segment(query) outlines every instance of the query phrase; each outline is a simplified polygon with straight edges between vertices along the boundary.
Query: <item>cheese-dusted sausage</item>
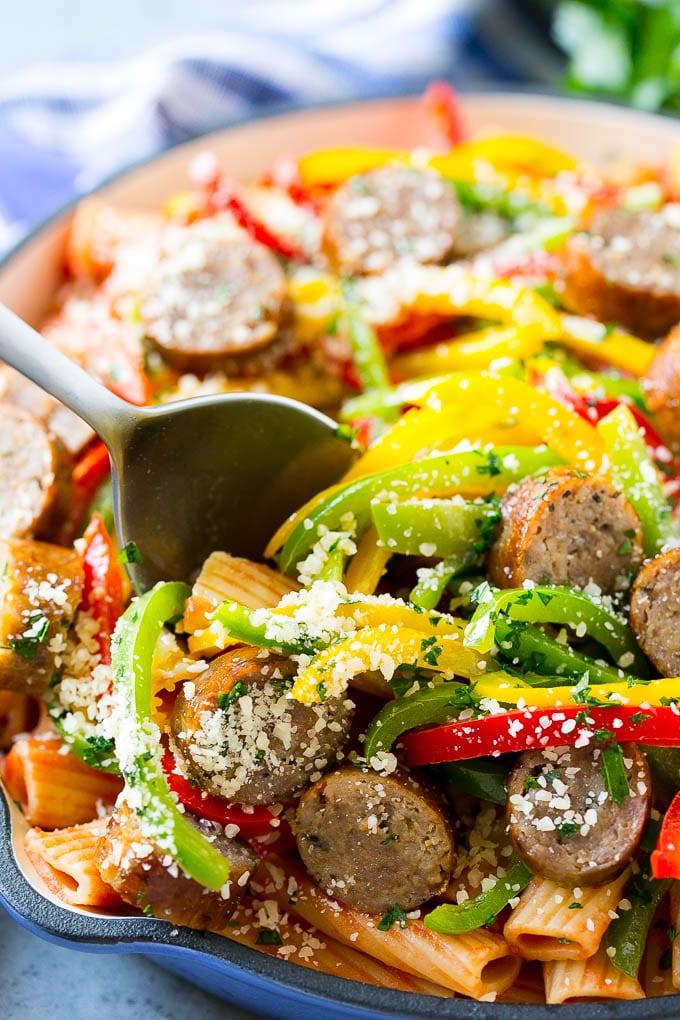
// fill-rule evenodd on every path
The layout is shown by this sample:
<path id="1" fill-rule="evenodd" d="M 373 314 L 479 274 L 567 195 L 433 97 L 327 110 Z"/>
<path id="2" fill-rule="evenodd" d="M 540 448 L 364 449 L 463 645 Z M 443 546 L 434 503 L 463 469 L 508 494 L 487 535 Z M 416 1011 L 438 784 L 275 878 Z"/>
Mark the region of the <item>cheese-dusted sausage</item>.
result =
<path id="1" fill-rule="evenodd" d="M 491 582 L 500 587 L 519 587 L 526 580 L 542 583 L 574 585 L 582 588 L 592 581 L 605 593 L 611 594 L 630 585 L 630 573 L 642 562 L 641 525 L 636 513 L 620 491 L 616 490 L 604 478 L 567 467 L 556 467 L 537 477 L 526 479 L 507 493 L 502 502 L 502 519 L 499 533 L 489 553 L 488 571 Z"/>
<path id="2" fill-rule="evenodd" d="M 404 910 L 414 909 L 442 891 L 450 878 L 455 854 L 455 843 L 450 819 L 442 801 L 403 769 L 387 775 L 346 766 L 329 773 L 302 793 L 294 825 L 299 853 L 307 869 L 317 882 L 341 901 L 368 913 L 381 913 L 397 904 Z"/>
<path id="3" fill-rule="evenodd" d="M 0 541 L 0 689 L 14 690 L 37 696 L 43 693 L 59 670 L 67 631 L 74 618 L 81 600 L 83 584 L 83 565 L 81 556 L 73 550 L 37 541 L 13 539 Z"/>
<path id="4" fill-rule="evenodd" d="M 62 445 L 51 436 L 43 423 L 22 409 L 10 404 L 0 404 L 0 538 L 49 538 L 55 534 L 67 514 L 72 485 L 70 465 Z"/>
<path id="5" fill-rule="evenodd" d="M 173 747 L 180 769 L 207 791 L 238 802 L 253 804 L 269 804 L 285 800 L 332 764 L 346 742 L 352 716 L 353 703 L 341 698 L 332 698 L 322 704 L 306 706 L 288 697 L 297 666 L 284 656 L 245 647 L 220 655 L 178 695 L 171 722 Z"/>
<path id="6" fill-rule="evenodd" d="M 661 434 L 674 452 L 680 453 L 680 325 L 671 331 L 658 347 L 645 375 L 641 380 L 648 408 L 655 415 L 655 422 Z"/>
<path id="7" fill-rule="evenodd" d="M 680 676 L 680 549 L 673 549 L 662 553 L 644 564 L 637 577 L 631 593 L 630 625 L 640 646 L 661 674 L 668 677 Z"/>
<path id="8" fill-rule="evenodd" d="M 344 275 L 357 275 L 381 273 L 403 258 L 422 263 L 439 263 L 445 261 L 452 251 L 462 215 L 458 200 L 451 185 L 433 171 L 401 166 L 388 166 L 352 178 L 334 194 L 326 209 L 323 239 L 324 250 L 336 271 Z"/>
<path id="9" fill-rule="evenodd" d="M 603 884 L 618 875 L 635 856 L 647 823 L 651 801 L 651 777 L 646 759 L 635 744 L 621 744 L 629 791 L 620 804 L 616 803 L 607 790 L 602 761 L 602 747 L 592 744 L 585 748 L 563 747 L 521 753 L 509 775 L 507 809 L 510 836 L 516 850 L 535 874 L 568 886 L 589 886 Z"/>
<path id="10" fill-rule="evenodd" d="M 125 902 L 156 917 L 197 929 L 219 931 L 224 928 L 243 893 L 256 864 L 256 856 L 245 843 L 237 839 L 228 839 L 215 823 L 197 820 L 188 813 L 184 816 L 189 823 L 209 838 L 212 844 L 231 864 L 228 885 L 217 891 L 209 890 L 184 874 L 170 856 L 161 851 L 142 833 L 135 813 L 122 803 L 115 810 L 97 848 L 97 865 L 103 881 L 112 887 Z"/>
<path id="11" fill-rule="evenodd" d="M 645 338 L 652 339 L 663 335 L 680 320 L 680 206 L 672 205 L 658 211 L 628 211 L 623 208 L 609 208 L 596 213 L 586 231 L 575 233 L 567 242 L 565 252 L 566 263 L 564 300 L 568 307 L 581 314 L 592 315 L 603 322 L 615 322 Z"/>
<path id="12" fill-rule="evenodd" d="M 263 359 L 266 350 L 271 364 L 264 358 L 263 367 L 273 367 L 286 350 L 278 331 L 287 316 L 285 275 L 275 256 L 263 246 L 250 241 L 201 233 L 200 223 L 185 229 L 180 242 L 176 239 L 150 272 L 140 296 L 140 313 L 147 337 L 168 361 L 181 371 L 201 373 L 221 369 L 238 370 L 240 363 L 256 355 Z"/>

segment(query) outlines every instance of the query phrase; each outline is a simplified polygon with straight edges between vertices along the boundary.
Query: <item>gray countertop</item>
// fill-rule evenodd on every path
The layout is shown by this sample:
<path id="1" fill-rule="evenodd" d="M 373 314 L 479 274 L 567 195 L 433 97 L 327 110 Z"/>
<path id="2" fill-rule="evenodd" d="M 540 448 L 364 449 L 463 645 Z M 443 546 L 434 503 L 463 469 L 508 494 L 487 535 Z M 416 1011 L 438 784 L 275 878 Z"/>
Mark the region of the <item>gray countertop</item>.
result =
<path id="1" fill-rule="evenodd" d="M 94 1017 L 114 1017 L 118 1020 L 184 1020 L 188 1017 L 199 1017 L 203 1020 L 255 1020 L 255 1015 L 233 1007 L 173 976 L 142 956 L 135 955 L 83 953 L 49 943 L 28 932 L 0 910 L 0 988 L 2 992 L 0 1011 L 9 1020 L 34 1020 L 42 1016 L 55 1020 L 90 1020 Z"/>

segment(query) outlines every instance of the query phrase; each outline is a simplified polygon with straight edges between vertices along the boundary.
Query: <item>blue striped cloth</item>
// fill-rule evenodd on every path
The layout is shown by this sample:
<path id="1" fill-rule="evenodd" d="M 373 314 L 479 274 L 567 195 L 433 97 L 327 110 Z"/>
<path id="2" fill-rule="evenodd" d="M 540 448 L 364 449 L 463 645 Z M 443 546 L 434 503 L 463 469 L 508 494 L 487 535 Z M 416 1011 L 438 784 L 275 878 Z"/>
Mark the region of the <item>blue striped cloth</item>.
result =
<path id="1" fill-rule="evenodd" d="M 126 59 L 58 62 L 36 66 L 0 82 L 0 253 L 15 244 L 40 221 L 117 170 L 172 145 L 276 105 L 299 105 L 416 91 L 432 78 L 445 77 L 464 87 L 544 76 L 551 58 L 538 41 L 517 28 L 521 19 L 510 0 L 342 0 L 296 0 L 292 19 L 290 3 L 253 4 L 249 14 L 240 5 L 229 30 L 162 41 Z"/>

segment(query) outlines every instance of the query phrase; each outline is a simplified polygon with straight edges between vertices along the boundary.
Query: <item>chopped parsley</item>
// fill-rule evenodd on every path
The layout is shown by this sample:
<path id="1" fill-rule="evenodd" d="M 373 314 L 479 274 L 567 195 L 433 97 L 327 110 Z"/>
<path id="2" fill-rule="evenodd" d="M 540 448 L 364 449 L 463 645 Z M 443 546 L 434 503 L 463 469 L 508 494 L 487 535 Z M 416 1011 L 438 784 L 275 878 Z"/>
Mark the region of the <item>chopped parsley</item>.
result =
<path id="1" fill-rule="evenodd" d="M 93 767 L 99 767 L 105 762 L 113 758 L 114 752 L 114 739 L 102 736 L 88 736 L 82 749 L 80 755 L 84 763 Z"/>
<path id="2" fill-rule="evenodd" d="M 569 905 L 568 909 L 572 910 L 583 909 L 583 904 L 577 901 L 574 901 Z"/>
<path id="3" fill-rule="evenodd" d="M 255 944 L 257 945 L 274 946 L 282 946 L 282 940 L 280 935 L 277 931 L 269 929 L 262 929 L 258 935 Z"/>
<path id="4" fill-rule="evenodd" d="M 246 693 L 248 689 L 247 684 L 242 681 L 236 681 L 228 692 L 220 692 L 217 697 L 217 706 L 220 710 L 227 711 L 234 703 L 237 700 Z"/>
<path id="5" fill-rule="evenodd" d="M 135 542 L 131 540 L 127 542 L 119 554 L 117 558 L 119 562 L 124 564 L 129 563 L 142 563 L 142 556 Z"/>
<path id="6" fill-rule="evenodd" d="M 324 681 L 317 682 L 316 688 L 317 692 L 322 703 L 328 699 L 328 695 L 326 687 Z"/>
<path id="7" fill-rule="evenodd" d="M 49 629 L 50 623 L 49 619 L 41 612 L 34 612 L 28 617 L 27 628 L 19 637 L 9 637 L 8 644 L 10 649 L 23 658 L 30 660 L 37 658 L 38 645 L 45 643 Z"/>
<path id="8" fill-rule="evenodd" d="M 478 474 L 493 477 L 501 474 L 501 464 L 500 457 L 494 451 L 490 451 L 486 456 L 486 463 L 484 464 L 477 465 L 476 470 Z"/>
<path id="9" fill-rule="evenodd" d="M 556 827 L 559 834 L 563 839 L 568 839 L 572 838 L 578 834 L 580 830 L 580 826 L 574 822 L 565 821 Z"/>
<path id="10" fill-rule="evenodd" d="M 387 845 L 394 841 L 398 840 L 399 836 L 395 833 L 392 833 L 380 841 L 380 845 Z"/>
<path id="11" fill-rule="evenodd" d="M 404 911 L 397 903 L 385 913 L 377 925 L 377 929 L 385 932 L 390 930 L 398 922 L 399 928 L 404 929 L 407 925 L 407 919 Z"/>

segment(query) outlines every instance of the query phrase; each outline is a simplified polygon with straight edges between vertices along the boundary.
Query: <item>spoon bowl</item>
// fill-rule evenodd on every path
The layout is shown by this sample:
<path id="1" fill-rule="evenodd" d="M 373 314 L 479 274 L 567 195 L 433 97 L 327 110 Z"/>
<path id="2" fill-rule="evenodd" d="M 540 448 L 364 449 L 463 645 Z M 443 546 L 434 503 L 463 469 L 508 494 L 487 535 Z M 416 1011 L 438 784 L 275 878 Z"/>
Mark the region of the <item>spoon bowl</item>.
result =
<path id="1" fill-rule="evenodd" d="M 193 580 L 206 556 L 218 549 L 238 555 L 259 557 L 269 536 L 287 516 L 319 490 L 337 481 L 353 457 L 348 443 L 337 436 L 335 423 L 327 416 L 294 400 L 265 394 L 242 393 L 207 396 L 152 407 L 136 408 L 111 393 L 8 309 L 0 305 L 0 357 L 58 399 L 91 425 L 106 444 L 111 458 L 116 526 L 121 547 L 133 541 L 140 557 L 125 564 L 136 590 L 141 592 L 164 580 Z"/>

